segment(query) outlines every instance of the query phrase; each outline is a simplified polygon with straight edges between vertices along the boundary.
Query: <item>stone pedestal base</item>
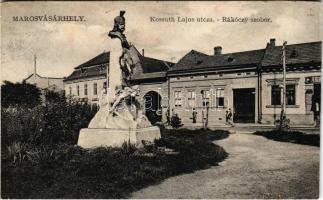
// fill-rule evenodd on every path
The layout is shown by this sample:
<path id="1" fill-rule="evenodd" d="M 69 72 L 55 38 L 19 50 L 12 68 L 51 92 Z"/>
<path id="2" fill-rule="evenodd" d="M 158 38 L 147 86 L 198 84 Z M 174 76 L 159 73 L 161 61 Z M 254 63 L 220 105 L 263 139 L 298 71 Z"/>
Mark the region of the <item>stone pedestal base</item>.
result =
<path id="1" fill-rule="evenodd" d="M 97 129 L 91 128 L 81 129 L 78 141 L 78 145 L 84 148 L 93 148 L 103 146 L 117 147 L 121 147 L 124 142 L 130 141 L 130 143 L 134 144 L 138 147 L 142 146 L 142 140 L 152 142 L 156 139 L 159 139 L 161 136 L 159 128 L 155 126 L 151 127 L 133 130 L 108 129 Z"/>

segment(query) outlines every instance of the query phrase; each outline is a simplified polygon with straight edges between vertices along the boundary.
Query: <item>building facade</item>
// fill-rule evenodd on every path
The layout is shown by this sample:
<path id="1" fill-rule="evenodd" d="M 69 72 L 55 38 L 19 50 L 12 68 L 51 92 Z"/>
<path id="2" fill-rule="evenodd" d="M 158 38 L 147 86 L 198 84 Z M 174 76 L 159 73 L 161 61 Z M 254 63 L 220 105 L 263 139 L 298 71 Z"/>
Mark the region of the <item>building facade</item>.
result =
<path id="1" fill-rule="evenodd" d="M 140 94 L 138 98 L 142 104 L 148 119 L 154 123 L 158 121 L 166 122 L 166 112 L 170 115 L 177 113 L 184 124 L 193 124 L 193 108 L 197 113 L 196 123 L 203 123 L 207 121 L 209 125 L 224 125 L 226 120 L 225 115 L 229 107 L 233 113 L 233 123 L 249 123 L 274 124 L 280 117 L 282 100 L 282 46 L 276 46 L 275 39 L 271 39 L 263 49 L 223 54 L 220 46 L 214 48 L 214 55 L 209 55 L 193 50 L 184 55 L 177 63 L 173 63 L 144 56 L 144 53 L 139 53 L 140 65 L 136 66 L 131 83 L 140 86 Z M 320 114 L 321 78 L 321 42 L 313 42 L 309 43 L 286 45 L 286 114 L 291 124 L 308 125 L 313 125 Z M 109 63 L 109 53 L 104 53 L 75 68 L 74 72 L 64 80 L 66 95 L 72 98 L 93 103 L 98 103 L 98 96 L 106 87 L 106 76 Z"/>
<path id="2" fill-rule="evenodd" d="M 76 101 L 86 102 L 94 104 L 99 104 L 99 99 L 104 91 L 104 94 L 109 86 L 107 76 L 109 68 L 110 54 L 109 52 L 105 52 L 74 68 L 74 71 L 64 81 L 64 85 L 66 97 L 70 98 Z M 166 72 L 173 64 L 173 63 L 152 58 L 147 57 L 142 53 L 135 49 L 139 55 L 140 63 L 135 69 L 133 79 L 133 84 L 139 84 L 141 92 L 139 97 L 140 101 L 144 104 L 149 95 L 148 92 L 156 91 L 153 95 L 162 94 L 167 95 L 165 86 L 166 84 Z M 151 113 L 147 113 L 147 115 L 151 114 L 155 114 L 155 112 Z M 154 105 L 154 110 L 155 108 L 157 105 Z M 113 77 L 113 74 L 109 75 Z"/>
<path id="3" fill-rule="evenodd" d="M 64 89 L 63 82 L 63 78 L 44 77 L 43 77 L 36 73 L 33 73 L 25 79 L 22 81 L 29 84 L 33 84 L 35 85 L 43 91 L 48 90 L 56 92 L 62 92 Z"/>
<path id="4" fill-rule="evenodd" d="M 192 50 L 166 71 L 159 73 L 165 74 L 162 79 L 150 79 L 149 72 L 138 82 L 144 94 L 156 94 L 145 101 L 157 101 L 158 112 L 162 114 L 161 120 L 166 122 L 166 112 L 169 108 L 171 113 L 177 113 L 184 124 L 192 124 L 193 107 L 197 113 L 197 123 L 201 123 L 207 120 L 209 125 L 225 125 L 225 112 L 230 108 L 233 113 L 233 122 L 238 123 L 250 123 L 273 124 L 280 118 L 282 100 L 282 46 L 275 46 L 275 39 L 271 39 L 264 49 L 222 54 L 222 47 L 214 47 L 214 55 L 208 55 Z M 311 42 L 313 43 L 293 44 L 286 46 L 286 64 L 287 68 L 286 81 L 286 114 L 292 125 L 313 125 L 318 118 L 320 113 L 321 79 L 321 42 Z"/>
<path id="5" fill-rule="evenodd" d="M 109 68 L 109 56 L 110 56 L 109 52 L 103 52 L 97 56 L 78 66 L 74 68 L 74 70 L 64 81 L 64 85 L 65 93 L 66 97 L 75 101 L 84 102 L 95 104 L 99 104 L 99 98 L 103 91 L 107 92 L 106 91 L 107 87 L 107 71 Z"/>

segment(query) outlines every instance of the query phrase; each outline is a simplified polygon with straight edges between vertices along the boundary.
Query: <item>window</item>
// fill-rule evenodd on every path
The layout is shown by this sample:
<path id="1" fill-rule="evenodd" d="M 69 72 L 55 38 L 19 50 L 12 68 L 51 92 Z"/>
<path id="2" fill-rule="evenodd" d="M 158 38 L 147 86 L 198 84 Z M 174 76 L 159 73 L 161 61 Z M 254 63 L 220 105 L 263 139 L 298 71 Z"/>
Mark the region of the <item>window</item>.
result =
<path id="1" fill-rule="evenodd" d="M 272 105 L 280 105 L 282 104 L 281 99 L 282 101 L 282 87 L 281 89 L 279 85 L 272 85 L 272 94 L 271 99 Z M 286 105 L 296 105 L 296 99 L 295 101 L 296 96 L 296 92 L 295 85 L 286 85 Z"/>
<path id="2" fill-rule="evenodd" d="M 216 107 L 223 107 L 224 105 L 224 88 L 218 88 L 216 91 Z"/>
<path id="3" fill-rule="evenodd" d="M 295 99 L 295 85 L 286 85 L 286 105 L 294 105 L 296 104 Z"/>
<path id="4" fill-rule="evenodd" d="M 188 107 L 193 108 L 196 106 L 195 101 L 196 103 L 195 99 L 196 101 L 196 92 L 194 91 L 188 91 Z"/>
<path id="5" fill-rule="evenodd" d="M 87 86 L 89 85 L 85 84 L 84 87 L 84 95 L 87 96 L 88 92 L 88 87 Z"/>
<path id="6" fill-rule="evenodd" d="M 72 93 L 72 87 L 70 85 L 69 90 L 69 94 L 71 97 Z"/>
<path id="7" fill-rule="evenodd" d="M 104 93 L 107 94 L 107 83 L 106 80 L 103 84 Z"/>
<path id="8" fill-rule="evenodd" d="M 77 85 L 77 96 L 80 96 L 79 87 L 79 85 Z"/>
<path id="9" fill-rule="evenodd" d="M 204 107 L 208 107 L 209 106 L 210 96 L 210 91 L 208 90 L 203 90 L 201 91 L 202 95 L 202 106 Z"/>
<path id="10" fill-rule="evenodd" d="M 94 83 L 93 86 L 93 95 L 97 95 L 97 83 Z"/>
<path id="11" fill-rule="evenodd" d="M 175 91 L 174 94 L 175 103 L 175 107 L 181 107 L 182 106 L 181 91 Z"/>
<path id="12" fill-rule="evenodd" d="M 280 89 L 279 85 L 272 85 L 271 92 L 271 105 L 281 105 L 281 87 Z"/>

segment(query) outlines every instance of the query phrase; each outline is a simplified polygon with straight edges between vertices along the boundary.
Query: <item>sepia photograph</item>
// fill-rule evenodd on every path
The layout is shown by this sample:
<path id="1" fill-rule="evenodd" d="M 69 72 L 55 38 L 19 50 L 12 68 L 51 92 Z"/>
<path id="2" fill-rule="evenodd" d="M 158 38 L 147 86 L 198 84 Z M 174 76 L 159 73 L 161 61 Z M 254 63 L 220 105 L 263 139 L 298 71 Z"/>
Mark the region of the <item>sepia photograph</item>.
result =
<path id="1" fill-rule="evenodd" d="M 317 1 L 81 1 L 6 1 L 1 4 L 1 199 L 316 199 L 320 198 L 320 131 L 322 36 L 322 3 Z"/>

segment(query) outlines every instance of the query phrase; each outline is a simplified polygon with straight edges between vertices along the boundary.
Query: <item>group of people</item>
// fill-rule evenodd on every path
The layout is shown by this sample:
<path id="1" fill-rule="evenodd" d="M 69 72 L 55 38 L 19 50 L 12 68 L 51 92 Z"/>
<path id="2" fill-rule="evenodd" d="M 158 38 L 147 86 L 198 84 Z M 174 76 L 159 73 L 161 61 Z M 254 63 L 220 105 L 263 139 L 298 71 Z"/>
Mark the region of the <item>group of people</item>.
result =
<path id="1" fill-rule="evenodd" d="M 180 123 L 181 125 L 181 120 L 178 115 L 175 111 L 176 110 L 172 109 L 172 116 L 170 116 L 170 112 L 168 108 L 166 114 L 167 124 L 168 125 L 172 125 L 172 123 Z M 226 125 L 234 126 L 233 125 L 233 118 L 232 120 L 233 115 L 230 107 L 227 111 L 226 109 L 225 120 L 226 118 Z M 197 115 L 198 113 L 194 107 L 192 110 L 192 118 L 193 123 L 196 123 L 197 121 Z"/>

